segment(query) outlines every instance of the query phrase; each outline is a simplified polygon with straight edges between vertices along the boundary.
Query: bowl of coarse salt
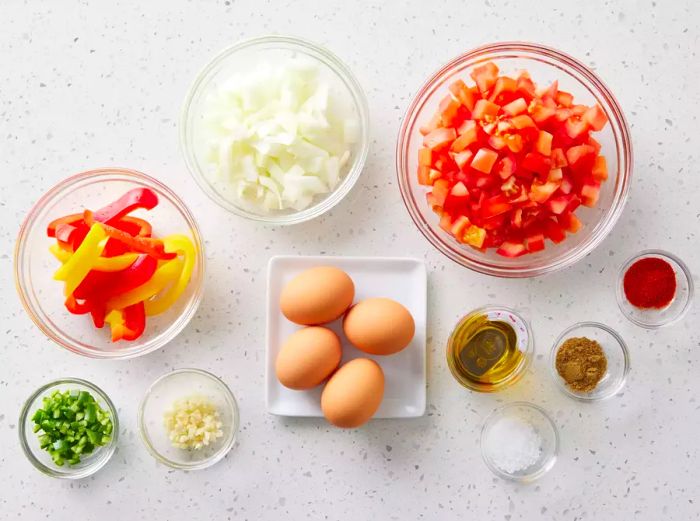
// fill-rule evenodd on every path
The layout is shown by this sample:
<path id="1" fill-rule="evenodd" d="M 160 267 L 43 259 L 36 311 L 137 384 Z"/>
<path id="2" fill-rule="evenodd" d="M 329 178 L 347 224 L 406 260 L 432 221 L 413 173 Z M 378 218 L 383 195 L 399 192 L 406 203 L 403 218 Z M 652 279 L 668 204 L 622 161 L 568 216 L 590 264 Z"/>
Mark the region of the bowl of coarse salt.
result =
<path id="1" fill-rule="evenodd" d="M 513 402 L 493 411 L 486 419 L 482 429 L 480 442 L 482 454 L 485 463 L 493 473 L 504 479 L 522 482 L 532 482 L 547 473 L 555 464 L 559 448 L 559 436 L 556 426 L 551 418 L 541 407 L 525 402 Z"/>

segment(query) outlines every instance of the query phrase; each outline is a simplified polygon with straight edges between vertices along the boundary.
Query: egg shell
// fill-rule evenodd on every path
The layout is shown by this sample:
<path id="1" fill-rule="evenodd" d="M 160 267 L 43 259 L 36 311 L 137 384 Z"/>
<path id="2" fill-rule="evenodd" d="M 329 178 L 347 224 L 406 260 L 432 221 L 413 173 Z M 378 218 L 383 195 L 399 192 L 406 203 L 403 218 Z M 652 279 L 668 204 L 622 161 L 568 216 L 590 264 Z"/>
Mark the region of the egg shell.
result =
<path id="1" fill-rule="evenodd" d="M 356 428 L 369 421 L 378 409 L 383 399 L 385 382 L 384 374 L 380 366 L 374 360 L 359 358 L 347 362 L 336 371 L 326 384 L 321 395 L 321 407 L 324 415 L 331 424 L 343 428 Z"/>
<path id="2" fill-rule="evenodd" d="M 333 373 L 340 363 L 342 354 L 341 344 L 337 335 L 332 331 L 323 327 L 306 327 L 295 332 L 287 338 L 276 359 L 276 375 L 281 384 L 290 389 L 303 390 L 312 388 L 320 384 Z"/>
<path id="3" fill-rule="evenodd" d="M 346 315 L 343 322 L 343 329 L 348 340 L 357 348 L 367 353 L 375 355 L 389 355 L 399 352 L 409 345 L 415 333 L 415 322 L 409 311 L 402 304 L 387 298 L 371 298 L 362 301 L 351 308 Z"/>
<path id="4" fill-rule="evenodd" d="M 296 276 L 284 286 L 280 298 L 280 308 L 285 317 L 291 321 L 303 325 L 317 325 L 333 321 L 342 316 L 352 303 L 355 293 L 354 282 L 343 270 L 329 266 L 319 266 L 304 271 Z"/>

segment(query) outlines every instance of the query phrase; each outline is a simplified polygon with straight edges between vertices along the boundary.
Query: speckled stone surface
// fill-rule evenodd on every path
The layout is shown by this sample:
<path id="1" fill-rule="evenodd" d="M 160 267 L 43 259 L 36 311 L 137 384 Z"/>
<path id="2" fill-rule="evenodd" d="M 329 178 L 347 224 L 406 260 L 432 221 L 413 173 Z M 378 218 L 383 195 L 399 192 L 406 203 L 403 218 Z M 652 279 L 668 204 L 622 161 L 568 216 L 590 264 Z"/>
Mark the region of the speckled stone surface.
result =
<path id="1" fill-rule="evenodd" d="M 616 307 L 613 290 L 618 266 L 628 255 L 646 247 L 659 247 L 675 252 L 700 274 L 699 207 L 700 4 L 691 1 L 565 2 L 360 2 L 166 1 L 5 1 L 0 12 L 0 286 L 3 341 L 0 345 L 0 519 L 160 520 L 363 519 L 418 519 L 684 520 L 700 518 L 700 339 L 698 306 L 676 327 L 650 332 L 627 323 Z M 461 51 L 496 39 L 527 39 L 561 48 L 594 67 L 620 99 L 634 136 L 636 171 L 629 204 L 611 236 L 593 253 L 571 269 L 537 280 L 498 280 L 464 270 L 436 253 L 414 227 L 401 202 L 395 180 L 394 151 L 396 132 L 409 99 L 430 72 Z M 54 183 L 72 173 L 106 165 L 126 166 L 155 175 L 181 194 L 196 215 L 206 238 L 208 265 L 205 299 L 195 319 L 169 347 L 143 358 L 125 362 L 91 361 L 62 351 L 45 339 L 24 313 L 12 285 L 12 249 L 18 226 L 31 204 Z M 327 45 L 351 66 L 366 90 L 370 102 L 373 141 L 367 168 L 349 197 L 322 219 L 289 229 L 267 228 L 236 218 L 210 203 L 187 173 L 178 150 L 176 122 L 184 95 L 195 73 L 217 50 L 241 38 L 274 32 L 297 34 Z M 425 259 L 429 270 L 429 366 L 428 413 L 421 419 L 376 421 L 357 431 L 336 431 L 320 420 L 278 418 L 266 414 L 263 401 L 265 268 L 271 254 L 406 255 Z M 215 372 L 229 384 L 240 402 L 242 422 L 238 444 L 223 462 L 204 472 L 182 473 L 158 465 L 145 450 L 136 431 L 136 409 L 146 387 L 164 371 L 191 365 Z M 42 476 L 26 461 L 17 441 L 17 416 L 24 399 L 41 384 L 62 374 L 86 378 L 106 389 L 118 406 L 123 428 L 117 455 L 100 473 L 80 482 L 63 482 Z M 517 386 L 499 395 L 474 395 L 456 386 L 444 362 L 444 346 L 451 327 L 462 313 L 487 302 L 505 303 L 526 310 L 532 318 L 538 354 L 528 377 Z M 563 327 L 583 319 L 604 321 L 618 329 L 630 345 L 633 369 L 622 395 L 596 405 L 576 403 L 557 390 L 550 379 L 544 354 Z M 529 400 L 551 411 L 561 431 L 562 445 L 558 465 L 538 483 L 523 486 L 495 479 L 482 462 L 477 443 L 482 421 L 493 408 L 514 400 Z"/>

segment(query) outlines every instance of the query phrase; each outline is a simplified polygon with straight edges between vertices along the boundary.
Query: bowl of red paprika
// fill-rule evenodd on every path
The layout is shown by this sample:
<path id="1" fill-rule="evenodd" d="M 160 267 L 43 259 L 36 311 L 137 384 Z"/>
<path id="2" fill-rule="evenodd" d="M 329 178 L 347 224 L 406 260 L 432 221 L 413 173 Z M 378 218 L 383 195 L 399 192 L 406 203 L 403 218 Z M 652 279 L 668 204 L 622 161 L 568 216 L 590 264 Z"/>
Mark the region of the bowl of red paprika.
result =
<path id="1" fill-rule="evenodd" d="M 36 202 L 21 225 L 15 247 L 14 262 L 15 282 L 22 303 L 30 318 L 48 338 L 69 351 L 92 358 L 127 359 L 143 355 L 165 346 L 184 328 L 194 315 L 202 299 L 204 267 L 203 243 L 194 217 L 179 197 L 166 185 L 142 172 L 119 168 L 106 168 L 77 174 L 58 183 Z"/>
<path id="2" fill-rule="evenodd" d="M 629 258 L 622 266 L 619 273 L 616 293 L 619 307 L 625 317 L 637 325 L 649 329 L 654 329 L 670 325 L 682 319 L 689 309 L 694 293 L 692 275 L 686 265 L 676 256 L 666 251 L 650 249 L 638 253 Z"/>

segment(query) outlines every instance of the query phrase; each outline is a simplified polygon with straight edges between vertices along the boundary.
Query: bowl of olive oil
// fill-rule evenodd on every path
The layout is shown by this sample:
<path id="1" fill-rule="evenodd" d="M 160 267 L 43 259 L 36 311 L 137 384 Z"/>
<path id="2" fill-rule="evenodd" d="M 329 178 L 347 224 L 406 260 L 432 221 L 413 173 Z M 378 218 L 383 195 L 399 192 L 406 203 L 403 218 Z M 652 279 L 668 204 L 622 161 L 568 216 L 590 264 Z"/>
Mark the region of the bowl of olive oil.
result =
<path id="1" fill-rule="evenodd" d="M 471 390 L 481 392 L 494 392 L 502 390 L 518 381 L 524 374 L 531 362 L 534 350 L 534 338 L 528 322 L 515 310 L 500 306 L 490 306 L 477 309 L 464 316 L 457 324 L 450 336 L 447 347 L 447 360 L 451 373 L 461 385 Z"/>

